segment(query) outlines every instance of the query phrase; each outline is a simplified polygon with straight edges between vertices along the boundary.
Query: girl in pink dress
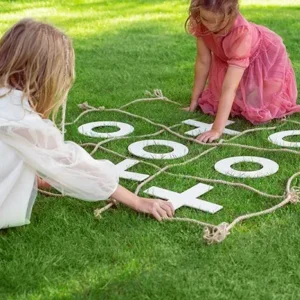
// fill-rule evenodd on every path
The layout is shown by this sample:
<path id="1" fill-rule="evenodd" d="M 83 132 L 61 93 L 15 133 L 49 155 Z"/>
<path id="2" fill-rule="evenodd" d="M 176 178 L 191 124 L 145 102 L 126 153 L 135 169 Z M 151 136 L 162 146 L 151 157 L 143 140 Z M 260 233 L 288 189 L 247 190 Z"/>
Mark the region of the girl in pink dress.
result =
<path id="1" fill-rule="evenodd" d="M 221 136 L 230 114 L 234 116 L 242 116 L 253 124 L 265 123 L 273 119 L 280 118 L 300 111 L 300 107 L 297 103 L 297 87 L 293 68 L 282 40 L 277 34 L 266 28 L 249 22 L 238 12 L 238 0 L 192 0 L 190 8 L 190 15 L 187 21 L 189 32 L 197 37 L 197 51 L 194 86 L 190 105 L 186 110 L 195 111 L 199 105 L 204 113 L 216 116 L 212 129 L 200 135 L 197 139 L 202 142 L 212 142 Z M 205 90 L 207 78 L 209 84 Z"/>

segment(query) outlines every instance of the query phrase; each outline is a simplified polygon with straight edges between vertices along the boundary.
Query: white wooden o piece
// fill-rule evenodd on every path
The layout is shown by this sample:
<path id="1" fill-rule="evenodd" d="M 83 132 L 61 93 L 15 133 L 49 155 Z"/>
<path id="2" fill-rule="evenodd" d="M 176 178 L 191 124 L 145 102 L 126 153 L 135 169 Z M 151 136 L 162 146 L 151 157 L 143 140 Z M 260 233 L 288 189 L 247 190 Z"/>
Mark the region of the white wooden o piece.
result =
<path id="1" fill-rule="evenodd" d="M 284 147 L 300 147 L 300 142 L 289 142 L 284 140 L 285 137 L 299 135 L 300 137 L 300 130 L 292 130 L 288 131 L 283 131 L 276 133 L 273 134 L 268 137 L 269 141 L 276 145 Z"/>
<path id="2" fill-rule="evenodd" d="M 130 145 L 129 145 L 128 149 L 130 153 L 139 157 L 145 158 L 148 159 L 174 159 L 182 157 L 188 154 L 189 150 L 187 147 L 182 144 L 176 142 L 165 140 L 144 140 L 142 141 L 136 142 Z M 152 153 L 144 150 L 145 147 L 149 146 L 153 146 L 154 145 L 160 145 L 167 146 L 173 148 L 173 151 L 172 151 L 168 153 Z"/>
<path id="3" fill-rule="evenodd" d="M 215 169 L 220 173 L 229 176 L 241 178 L 256 178 L 269 176 L 275 174 L 279 169 L 279 165 L 275 162 L 269 159 L 264 158 L 260 157 L 248 156 L 240 156 L 238 157 L 232 157 L 224 159 L 220 161 L 215 164 Z M 260 170 L 254 171 L 241 171 L 235 170 L 231 167 L 232 165 L 241 162 L 249 162 L 261 164 L 262 168 Z"/>
<path id="4" fill-rule="evenodd" d="M 100 122 L 93 122 L 82 125 L 78 128 L 78 131 L 82 134 L 86 136 L 93 137 L 104 138 L 119 137 L 128 135 L 134 131 L 134 127 L 128 124 L 120 122 L 108 121 L 104 121 Z M 119 128 L 119 130 L 115 132 L 106 133 L 93 131 L 95 130 L 92 130 L 97 127 L 104 127 L 107 126 L 114 126 Z"/>

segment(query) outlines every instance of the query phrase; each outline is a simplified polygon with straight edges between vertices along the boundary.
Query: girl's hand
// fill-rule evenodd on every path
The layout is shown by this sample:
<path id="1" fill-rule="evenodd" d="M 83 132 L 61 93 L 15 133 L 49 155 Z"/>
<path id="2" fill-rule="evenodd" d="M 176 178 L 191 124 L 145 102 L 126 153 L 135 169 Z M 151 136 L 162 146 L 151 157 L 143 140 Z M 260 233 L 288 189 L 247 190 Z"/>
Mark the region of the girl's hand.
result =
<path id="1" fill-rule="evenodd" d="M 195 102 L 191 102 L 189 107 L 183 108 L 183 110 L 191 112 L 195 112 L 198 108 L 198 104 L 197 101 Z"/>
<path id="2" fill-rule="evenodd" d="M 126 205 L 139 212 L 150 214 L 159 221 L 163 219 L 172 218 L 174 214 L 174 209 L 171 203 L 161 200 L 157 200 L 139 197 L 125 188 L 119 185 L 115 191 L 110 197 Z"/>
<path id="3" fill-rule="evenodd" d="M 39 189 L 44 189 L 48 190 L 51 189 L 51 185 L 49 184 L 41 178 L 38 176 L 37 177 L 37 184 Z"/>
<path id="4" fill-rule="evenodd" d="M 196 140 L 197 140 L 204 143 L 210 143 L 220 138 L 222 134 L 222 133 L 216 130 L 212 129 L 211 130 L 203 133 L 196 138 Z"/>
<path id="5" fill-rule="evenodd" d="M 169 202 L 157 199 L 139 198 L 139 200 L 135 208 L 138 212 L 146 213 L 152 215 L 156 220 L 161 221 L 164 219 L 172 218 L 174 214 L 174 210 L 173 205 Z"/>

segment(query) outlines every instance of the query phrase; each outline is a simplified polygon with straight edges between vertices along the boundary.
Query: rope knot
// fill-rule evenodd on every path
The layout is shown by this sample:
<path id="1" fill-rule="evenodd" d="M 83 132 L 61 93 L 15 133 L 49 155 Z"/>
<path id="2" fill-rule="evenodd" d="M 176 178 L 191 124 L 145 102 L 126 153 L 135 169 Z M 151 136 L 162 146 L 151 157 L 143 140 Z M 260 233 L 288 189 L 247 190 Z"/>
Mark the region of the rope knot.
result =
<path id="1" fill-rule="evenodd" d="M 163 94 L 162 92 L 163 91 L 159 89 L 155 89 L 153 92 L 153 95 L 151 92 L 147 91 L 145 93 L 146 95 L 154 98 L 159 98 L 166 99 Z"/>
<path id="2" fill-rule="evenodd" d="M 154 95 L 158 98 L 165 98 L 163 95 L 162 90 L 156 89 L 154 91 Z"/>
<path id="3" fill-rule="evenodd" d="M 228 224 L 228 223 L 223 222 L 217 226 L 211 227 L 206 227 L 204 230 L 204 238 L 208 244 L 215 244 L 220 243 L 224 240 L 226 239 L 226 238 L 230 233 L 227 228 Z"/>
<path id="4" fill-rule="evenodd" d="M 78 104 L 78 107 L 83 110 L 87 110 L 91 108 L 91 106 L 87 103 L 89 102 L 84 102 L 80 104 Z"/>
<path id="5" fill-rule="evenodd" d="M 96 108 L 88 104 L 88 102 L 84 102 L 80 104 L 78 104 L 78 106 L 79 108 L 85 111 L 91 109 L 102 111 L 106 109 L 105 108 L 104 106 L 99 106 L 101 107 Z"/>
<path id="6" fill-rule="evenodd" d="M 279 119 L 281 122 L 286 122 L 287 121 L 287 117 L 285 116 Z"/>
<path id="7" fill-rule="evenodd" d="M 296 204 L 300 202 L 300 187 L 294 187 L 290 190 L 292 191 L 288 194 L 290 197 L 290 201 L 292 204 Z"/>
<path id="8" fill-rule="evenodd" d="M 94 210 L 94 214 L 95 218 L 100 219 L 102 218 L 102 213 L 111 208 L 112 207 L 116 207 L 118 206 L 118 202 L 117 201 L 113 199 L 109 199 L 108 203 L 105 207 L 97 209 Z"/>

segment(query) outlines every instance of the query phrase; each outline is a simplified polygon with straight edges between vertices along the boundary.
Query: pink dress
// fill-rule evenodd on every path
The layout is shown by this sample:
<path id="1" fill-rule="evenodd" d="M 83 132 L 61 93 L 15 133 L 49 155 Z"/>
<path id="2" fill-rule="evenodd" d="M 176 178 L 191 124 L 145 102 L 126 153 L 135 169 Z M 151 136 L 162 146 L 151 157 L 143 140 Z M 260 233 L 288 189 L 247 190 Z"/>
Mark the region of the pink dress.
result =
<path id="1" fill-rule="evenodd" d="M 210 69 L 208 85 L 206 89 L 201 95 L 198 101 L 199 105 L 204 113 L 216 115 L 218 107 L 218 102 L 220 98 L 224 79 L 228 66 L 234 66 L 239 68 L 246 69 L 239 86 L 231 111 L 231 116 L 242 116 L 254 124 L 266 122 L 276 118 L 280 118 L 300 111 L 300 105 L 297 105 L 297 89 L 294 71 L 285 47 L 281 38 L 277 34 L 266 28 L 249 22 L 239 13 L 231 30 L 227 35 L 218 35 L 208 32 L 204 25 L 191 25 L 191 33 L 197 37 L 201 37 L 212 53 L 212 61 Z"/>

